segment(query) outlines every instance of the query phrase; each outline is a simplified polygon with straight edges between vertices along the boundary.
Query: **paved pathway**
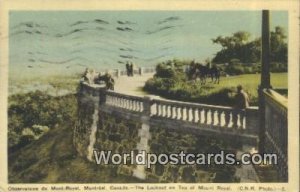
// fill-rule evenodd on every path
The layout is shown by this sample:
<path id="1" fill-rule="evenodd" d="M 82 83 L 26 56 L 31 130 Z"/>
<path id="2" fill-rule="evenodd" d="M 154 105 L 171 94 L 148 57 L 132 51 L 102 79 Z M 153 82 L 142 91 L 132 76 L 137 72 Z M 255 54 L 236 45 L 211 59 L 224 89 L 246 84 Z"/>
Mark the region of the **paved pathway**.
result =
<path id="1" fill-rule="evenodd" d="M 144 86 L 146 81 L 154 75 L 153 73 L 149 74 L 143 74 L 142 76 L 138 75 L 136 75 L 132 77 L 125 76 L 121 76 L 117 78 L 115 78 L 115 91 L 119 93 L 124 93 L 126 94 L 140 96 L 147 95 L 146 93 L 142 91 L 143 86 Z"/>
<path id="2" fill-rule="evenodd" d="M 241 167 L 237 168 L 236 173 L 235 171 L 235 176 L 239 177 L 241 183 L 256 183 L 259 181 L 258 176 L 253 165 L 251 164 L 249 165 L 241 165 Z M 241 155 L 246 152 L 253 153 L 257 153 L 253 147 L 251 146 L 244 145 L 242 151 L 238 151 L 237 154 L 237 159 L 240 160 L 241 160 Z"/>

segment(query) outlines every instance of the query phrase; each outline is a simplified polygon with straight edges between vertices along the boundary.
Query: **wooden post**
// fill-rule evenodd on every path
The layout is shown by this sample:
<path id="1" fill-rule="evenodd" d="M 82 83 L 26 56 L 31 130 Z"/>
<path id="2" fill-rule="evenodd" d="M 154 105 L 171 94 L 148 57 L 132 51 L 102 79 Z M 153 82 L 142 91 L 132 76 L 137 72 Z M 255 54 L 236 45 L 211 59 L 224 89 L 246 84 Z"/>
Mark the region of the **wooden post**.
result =
<path id="1" fill-rule="evenodd" d="M 270 81 L 270 75 L 269 71 L 270 61 L 270 29 L 269 14 L 269 10 L 263 10 L 262 13 L 262 47 L 261 60 L 262 64 L 261 69 L 261 83 L 258 90 L 259 100 L 259 114 L 260 112 L 259 118 L 260 116 L 259 123 L 259 151 L 260 153 L 264 153 L 265 149 L 265 118 L 265 102 L 264 97 L 263 90 L 271 88 Z"/>

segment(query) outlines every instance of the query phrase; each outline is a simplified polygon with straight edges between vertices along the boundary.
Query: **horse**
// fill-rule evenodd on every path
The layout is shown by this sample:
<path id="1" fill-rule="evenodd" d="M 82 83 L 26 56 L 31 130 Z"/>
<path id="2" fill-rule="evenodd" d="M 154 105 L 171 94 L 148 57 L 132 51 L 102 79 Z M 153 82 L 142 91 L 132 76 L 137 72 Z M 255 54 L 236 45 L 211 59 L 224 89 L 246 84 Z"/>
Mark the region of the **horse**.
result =
<path id="1" fill-rule="evenodd" d="M 214 67 L 210 68 L 210 72 L 211 80 L 213 81 L 210 81 L 218 84 L 219 84 L 220 78 L 220 71 L 216 66 L 212 66 Z"/>
<path id="2" fill-rule="evenodd" d="M 214 66 L 211 68 L 208 67 L 200 63 L 195 63 L 194 61 L 190 64 L 189 69 L 187 75 L 189 80 L 195 80 L 198 78 L 200 79 L 201 85 L 202 85 L 206 84 L 206 80 L 209 75 L 211 78 L 211 82 L 217 83 L 219 84 L 220 77 L 220 73 L 219 69 L 215 66 Z"/>
<path id="3" fill-rule="evenodd" d="M 205 85 L 206 84 L 206 80 L 208 76 L 210 73 L 210 69 L 206 66 L 203 65 L 199 63 L 197 66 L 198 66 L 199 76 L 201 84 L 201 85 Z"/>
<path id="4" fill-rule="evenodd" d="M 204 85 L 206 82 L 207 75 L 209 74 L 209 71 L 207 67 L 199 63 L 192 62 L 189 67 L 189 69 L 187 73 L 188 78 L 189 80 L 193 80 L 196 81 L 198 77 L 200 79 L 201 85 Z"/>

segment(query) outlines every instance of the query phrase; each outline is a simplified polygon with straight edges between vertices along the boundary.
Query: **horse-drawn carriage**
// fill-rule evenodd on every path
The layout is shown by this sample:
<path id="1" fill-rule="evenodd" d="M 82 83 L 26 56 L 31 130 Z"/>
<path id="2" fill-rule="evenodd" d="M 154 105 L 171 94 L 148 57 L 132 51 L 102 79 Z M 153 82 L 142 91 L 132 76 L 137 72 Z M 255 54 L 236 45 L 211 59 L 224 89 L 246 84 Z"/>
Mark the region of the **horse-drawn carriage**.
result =
<path id="1" fill-rule="evenodd" d="M 203 65 L 204 64 L 192 62 L 189 66 L 189 68 L 187 71 L 187 75 L 190 81 L 191 80 L 197 80 L 199 77 L 200 81 L 201 85 L 202 85 L 206 84 L 207 80 L 207 78 L 211 77 L 211 82 L 218 83 L 219 85 L 220 77 L 220 71 L 215 65 L 211 67 Z"/>

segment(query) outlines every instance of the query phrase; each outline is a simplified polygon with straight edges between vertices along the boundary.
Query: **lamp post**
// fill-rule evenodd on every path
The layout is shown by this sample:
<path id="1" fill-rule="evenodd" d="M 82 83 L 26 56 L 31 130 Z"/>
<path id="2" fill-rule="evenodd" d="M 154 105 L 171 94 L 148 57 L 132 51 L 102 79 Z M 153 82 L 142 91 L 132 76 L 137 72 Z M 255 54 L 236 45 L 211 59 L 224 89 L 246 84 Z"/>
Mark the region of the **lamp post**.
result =
<path id="1" fill-rule="evenodd" d="M 263 90 L 271 88 L 270 79 L 270 74 L 269 70 L 270 62 L 270 23 L 269 19 L 270 15 L 269 10 L 263 10 L 262 13 L 262 37 L 261 44 L 262 42 L 261 57 L 262 64 L 261 67 L 261 83 L 259 86 L 258 92 L 259 98 L 259 111 L 260 115 L 259 132 L 259 152 L 264 154 L 265 150 L 265 130 L 266 132 L 265 125 L 265 101 L 264 97 Z"/>

